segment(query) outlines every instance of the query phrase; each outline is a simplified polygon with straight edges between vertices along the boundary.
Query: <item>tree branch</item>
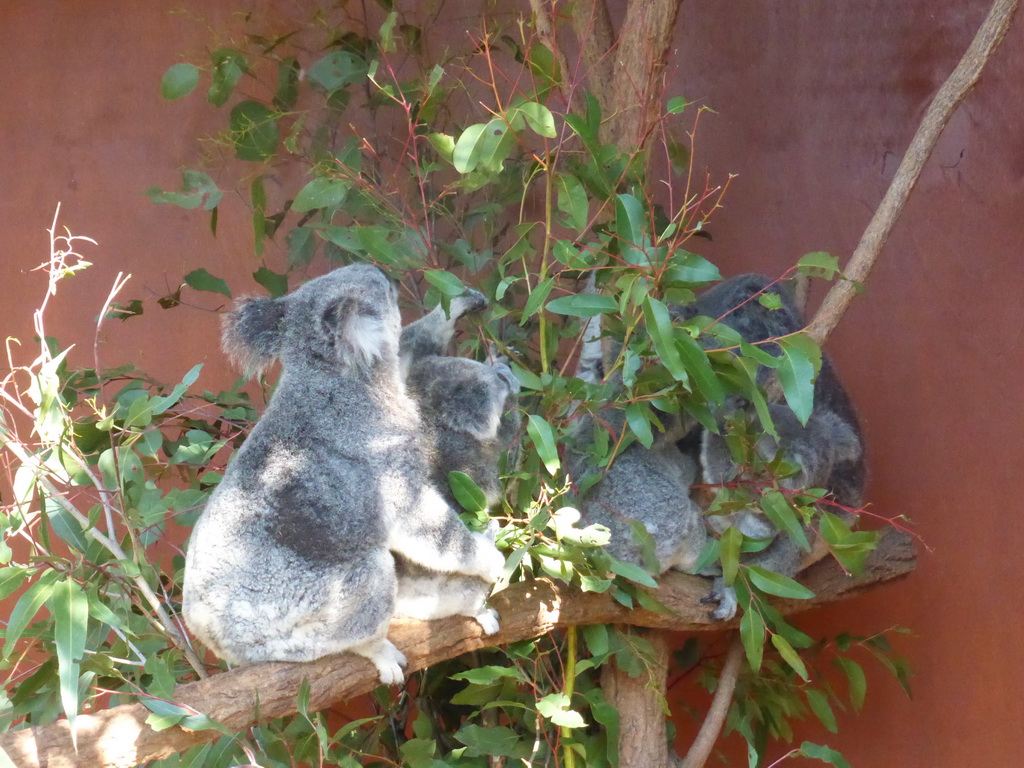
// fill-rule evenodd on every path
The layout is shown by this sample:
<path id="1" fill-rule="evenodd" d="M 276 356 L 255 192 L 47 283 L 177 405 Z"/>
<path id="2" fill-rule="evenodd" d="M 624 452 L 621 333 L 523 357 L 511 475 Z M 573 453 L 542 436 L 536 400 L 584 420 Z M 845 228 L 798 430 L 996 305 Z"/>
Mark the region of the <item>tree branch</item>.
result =
<path id="1" fill-rule="evenodd" d="M 977 81 L 984 66 L 1004 36 L 1021 0 L 995 0 L 989 13 L 960 62 L 933 98 L 881 203 L 876 211 L 844 271 L 849 280 L 840 281 L 832 287 L 809 326 L 808 334 L 820 344 L 824 342 L 842 317 L 856 292 L 855 283 L 860 284 L 864 282 L 874 264 L 951 115 Z"/>
<path id="2" fill-rule="evenodd" d="M 703 768 L 720 734 L 728 713 L 739 674 L 745 655 L 745 651 L 740 636 L 736 632 L 730 644 L 711 704 L 699 731 L 686 756 L 679 765 L 679 768 Z"/>
<path id="3" fill-rule="evenodd" d="M 618 623 L 680 631 L 716 630 L 737 625 L 737 621 L 713 622 L 698 601 L 709 592 L 708 582 L 700 577 L 674 573 L 664 578 L 654 596 L 674 613 L 658 613 L 639 608 L 629 611 L 607 594 L 584 593 L 567 585 L 540 580 L 516 584 L 491 598 L 501 617 L 502 630 L 486 638 L 475 621 L 459 617 L 430 622 L 395 620 L 389 636 L 407 656 L 409 673 L 470 651 L 535 637 L 568 625 Z M 373 690 L 378 684 L 377 674 L 370 662 L 352 654 L 341 654 L 305 664 L 289 663 L 251 664 L 176 688 L 174 700 L 180 705 L 211 716 L 233 732 L 296 712 L 296 694 L 304 678 L 310 683 L 310 712 Z M 92 714 L 80 714 L 76 719 L 77 751 L 66 720 L 0 735 L 0 746 L 18 768 L 125 768 L 170 755 L 218 737 L 217 730 L 189 731 L 176 727 L 156 732 L 144 723 L 150 712 L 140 704 L 127 704 Z M 905 576 L 914 568 L 916 553 L 910 536 L 887 529 L 860 576 L 847 576 L 833 559 L 823 560 L 810 567 L 800 578 L 817 596 L 809 600 L 780 600 L 774 603 L 782 613 L 792 613 L 852 596 L 873 586 Z"/>

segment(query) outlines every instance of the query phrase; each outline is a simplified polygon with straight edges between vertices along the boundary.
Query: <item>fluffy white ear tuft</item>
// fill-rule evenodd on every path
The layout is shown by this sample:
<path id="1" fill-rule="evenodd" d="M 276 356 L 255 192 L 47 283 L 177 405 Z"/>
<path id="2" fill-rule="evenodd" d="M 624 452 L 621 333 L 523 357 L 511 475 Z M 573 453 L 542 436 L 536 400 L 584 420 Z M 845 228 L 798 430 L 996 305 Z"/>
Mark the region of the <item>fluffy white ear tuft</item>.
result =
<path id="1" fill-rule="evenodd" d="M 364 369 L 369 367 L 376 361 L 382 359 L 388 346 L 393 343 L 392 335 L 381 316 L 361 311 L 360 302 L 355 298 L 347 298 L 340 301 L 337 310 L 338 318 L 337 339 L 341 361 Z"/>
<path id="2" fill-rule="evenodd" d="M 272 363 L 279 353 L 283 332 L 282 327 L 286 308 L 283 299 L 244 297 L 237 300 L 231 311 L 222 316 L 222 348 L 233 364 L 249 376 L 256 376 Z"/>

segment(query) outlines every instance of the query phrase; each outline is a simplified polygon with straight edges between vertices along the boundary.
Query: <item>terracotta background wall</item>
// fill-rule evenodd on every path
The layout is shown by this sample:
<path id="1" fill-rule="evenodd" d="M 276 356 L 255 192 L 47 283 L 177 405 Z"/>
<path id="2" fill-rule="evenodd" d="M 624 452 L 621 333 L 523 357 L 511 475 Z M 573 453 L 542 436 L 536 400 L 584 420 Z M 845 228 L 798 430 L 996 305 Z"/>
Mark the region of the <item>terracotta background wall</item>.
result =
<path id="1" fill-rule="evenodd" d="M 928 545 L 911 579 L 807 617 L 802 625 L 813 633 L 870 633 L 900 624 L 914 631 L 900 646 L 915 667 L 915 701 L 909 702 L 887 674 L 870 665 L 867 712 L 841 715 L 838 738 L 811 728 L 797 736 L 829 741 L 860 767 L 1013 766 L 1024 752 L 1024 615 L 1019 582 L 1022 576 L 1021 467 L 1024 462 L 1024 417 L 1018 393 L 1024 371 L 1024 20 L 1019 17 L 978 86 L 950 123 L 863 296 L 828 345 L 860 410 L 870 449 L 870 498 L 878 514 L 910 516 Z M 30 311 L 42 296 L 44 277 L 30 270 L 47 255 L 46 229 L 60 200 L 63 224 L 100 242 L 83 252 L 96 265 L 65 288 L 49 316 L 48 333 L 78 346 L 83 363 L 93 356 L 92 321 L 118 270 L 134 274 L 125 297 L 164 295 L 184 273 L 203 264 L 221 275 L 248 275 L 254 268 L 246 209 L 240 200 L 227 200 L 215 240 L 202 216 L 150 203 L 141 190 L 178 184 L 177 169 L 195 162 L 197 137 L 218 127 L 199 97 L 168 105 L 157 94 L 161 74 L 183 54 L 197 58 L 209 40 L 200 25 L 174 9 L 190 8 L 216 26 L 230 17 L 198 0 L 129 4 L 104 0 L 82 3 L 43 1 L 0 5 L 0 139 L 0 301 L 3 336 L 31 337 Z M 669 90 L 714 106 L 699 137 L 698 162 L 719 176 L 738 173 L 705 252 L 729 273 L 754 269 L 777 273 L 807 251 L 827 250 L 846 259 L 878 203 L 930 97 L 954 65 L 988 9 L 983 0 L 863 0 L 843 3 L 820 0 L 707 1 L 683 4 Z M 130 360 L 161 377 L 179 377 L 196 362 L 209 362 L 198 385 L 216 389 L 232 381 L 219 358 L 216 296 L 203 293 L 192 306 L 161 314 L 151 302 L 144 317 L 111 327 L 97 350 L 106 365 Z M 451 10 L 445 10 L 455 36 L 474 24 Z"/>

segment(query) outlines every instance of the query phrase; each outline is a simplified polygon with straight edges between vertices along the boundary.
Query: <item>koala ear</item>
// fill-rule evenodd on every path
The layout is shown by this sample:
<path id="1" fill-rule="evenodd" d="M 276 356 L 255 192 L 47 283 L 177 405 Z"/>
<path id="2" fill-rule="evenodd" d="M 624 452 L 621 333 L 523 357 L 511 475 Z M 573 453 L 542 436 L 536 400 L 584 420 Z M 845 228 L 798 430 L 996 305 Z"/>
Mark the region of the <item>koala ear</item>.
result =
<path id="1" fill-rule="evenodd" d="M 354 296 L 346 296 L 326 312 L 323 318 L 324 325 L 336 327 L 326 329 L 335 333 L 339 356 L 342 361 L 364 368 L 368 367 L 372 362 L 383 357 L 388 338 L 388 332 L 382 318 L 376 313 L 367 312 L 360 299 Z"/>
<path id="2" fill-rule="evenodd" d="M 236 302 L 232 310 L 222 317 L 222 348 L 234 365 L 240 368 L 246 375 L 255 376 L 264 370 L 279 355 L 283 333 L 283 322 L 286 308 L 283 300 L 252 297 L 243 297 Z"/>

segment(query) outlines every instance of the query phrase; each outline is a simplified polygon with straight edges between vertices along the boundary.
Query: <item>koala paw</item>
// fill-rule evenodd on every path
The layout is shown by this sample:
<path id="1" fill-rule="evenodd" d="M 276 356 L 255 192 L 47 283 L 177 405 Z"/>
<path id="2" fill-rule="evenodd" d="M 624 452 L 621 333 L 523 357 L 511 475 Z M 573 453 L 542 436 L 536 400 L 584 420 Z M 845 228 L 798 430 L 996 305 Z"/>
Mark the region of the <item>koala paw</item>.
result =
<path id="1" fill-rule="evenodd" d="M 710 614 L 711 618 L 717 621 L 726 621 L 734 617 L 738 608 L 738 603 L 734 589 L 725 585 L 720 577 L 715 579 L 711 592 L 705 597 L 700 600 L 701 604 L 717 603 L 717 607 Z"/>
<path id="2" fill-rule="evenodd" d="M 496 611 L 492 609 L 484 609 L 473 617 L 481 627 L 485 635 L 492 635 L 498 632 L 499 628 L 499 617 Z"/>
<path id="3" fill-rule="evenodd" d="M 473 533 L 477 546 L 476 560 L 477 570 L 475 574 L 489 583 L 495 583 L 503 572 L 505 564 L 505 558 L 495 546 L 492 538 L 485 532 Z"/>
<path id="4" fill-rule="evenodd" d="M 406 658 L 396 646 L 386 639 L 382 639 L 371 644 L 351 649 L 356 653 L 363 656 L 373 663 L 377 669 L 381 683 L 385 685 L 392 685 L 401 683 L 404 678 L 403 668 L 407 663 Z"/>

